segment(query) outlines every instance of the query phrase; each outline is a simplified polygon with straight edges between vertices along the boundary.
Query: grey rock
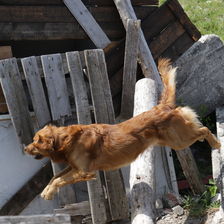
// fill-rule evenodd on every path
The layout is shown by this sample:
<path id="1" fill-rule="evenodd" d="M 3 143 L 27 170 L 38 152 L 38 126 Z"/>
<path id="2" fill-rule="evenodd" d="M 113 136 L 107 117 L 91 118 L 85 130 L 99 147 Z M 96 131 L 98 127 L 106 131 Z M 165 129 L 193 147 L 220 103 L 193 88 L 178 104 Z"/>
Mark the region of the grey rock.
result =
<path id="1" fill-rule="evenodd" d="M 184 212 L 183 208 L 179 205 L 176 206 L 172 208 L 172 209 L 175 214 L 179 216 L 183 215 L 184 213 Z"/>
<path id="2" fill-rule="evenodd" d="M 224 90 L 224 47 L 223 43 L 218 36 L 214 35 L 206 35 L 202 37 L 198 41 L 173 64 L 173 66 L 178 67 L 177 72 L 177 77 L 176 94 L 177 104 L 186 105 L 193 107 L 202 118 L 215 110 L 215 108 L 223 104 Z"/>

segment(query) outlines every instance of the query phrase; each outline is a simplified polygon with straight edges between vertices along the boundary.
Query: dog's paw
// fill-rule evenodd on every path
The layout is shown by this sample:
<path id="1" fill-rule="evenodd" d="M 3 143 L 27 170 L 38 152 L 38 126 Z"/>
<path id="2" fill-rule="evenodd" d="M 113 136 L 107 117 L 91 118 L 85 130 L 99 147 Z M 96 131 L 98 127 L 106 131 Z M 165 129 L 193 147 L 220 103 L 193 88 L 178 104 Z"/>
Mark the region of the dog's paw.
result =
<path id="1" fill-rule="evenodd" d="M 46 201 L 49 201 L 53 199 L 54 198 L 54 194 L 46 194 L 48 195 L 44 195 L 46 196 L 44 197 Z"/>
<path id="2" fill-rule="evenodd" d="M 41 197 L 44 198 L 46 197 L 44 196 L 46 196 L 48 191 L 50 187 L 51 186 L 47 185 L 41 194 Z"/>
<path id="3" fill-rule="evenodd" d="M 220 149 L 221 147 L 221 143 L 219 142 L 217 142 L 214 146 L 215 149 Z"/>

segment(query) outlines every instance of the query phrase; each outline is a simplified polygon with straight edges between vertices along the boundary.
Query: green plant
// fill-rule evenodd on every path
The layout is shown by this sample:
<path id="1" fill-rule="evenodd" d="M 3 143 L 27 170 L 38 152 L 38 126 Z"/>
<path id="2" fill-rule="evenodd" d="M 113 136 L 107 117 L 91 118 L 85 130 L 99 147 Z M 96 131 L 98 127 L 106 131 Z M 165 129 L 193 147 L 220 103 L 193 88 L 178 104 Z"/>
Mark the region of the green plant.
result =
<path id="1" fill-rule="evenodd" d="M 200 197 L 184 196 L 184 209 L 185 207 L 190 216 L 194 216 L 197 217 L 205 215 L 207 211 L 211 209 L 215 209 L 219 208 L 220 204 L 219 202 L 213 202 L 211 201 L 214 196 L 215 196 L 217 191 L 217 187 L 212 179 L 210 179 L 209 182 L 210 185 L 209 186 L 205 186 L 207 187 L 207 191 L 204 192 Z"/>

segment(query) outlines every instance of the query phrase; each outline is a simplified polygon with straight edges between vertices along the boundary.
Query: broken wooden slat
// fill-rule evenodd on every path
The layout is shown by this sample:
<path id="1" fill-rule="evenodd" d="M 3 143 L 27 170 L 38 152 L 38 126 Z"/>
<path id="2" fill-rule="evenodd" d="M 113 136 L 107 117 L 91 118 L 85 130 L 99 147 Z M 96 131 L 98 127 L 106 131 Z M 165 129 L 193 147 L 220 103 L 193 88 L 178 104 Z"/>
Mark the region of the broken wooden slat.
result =
<path id="1" fill-rule="evenodd" d="M 65 224 L 71 224 L 71 219 L 70 215 L 66 214 L 42 214 L 40 215 L 21 216 L 4 216 L 0 217 L 0 223 L 14 224 L 18 223 L 31 224 L 40 223 L 44 223 Z"/>
<path id="2" fill-rule="evenodd" d="M 31 143 L 34 135 L 34 131 L 29 111 L 28 105 L 24 91 L 17 63 L 15 58 L 11 58 L 13 59 L 8 59 L 0 61 L 0 73 L 1 83 L 4 94 L 8 107 L 14 128 L 15 129 L 19 144 L 23 154 L 24 154 L 24 145 L 27 145 Z"/>
<path id="3" fill-rule="evenodd" d="M 83 4 L 81 0 L 63 0 L 63 1 L 73 15 L 77 20 L 82 27 L 86 32 L 97 48 L 104 48 L 111 43 L 110 42 L 110 41 L 106 35 L 90 13 L 86 8 L 84 4 Z"/>
<path id="4" fill-rule="evenodd" d="M 139 46 L 140 24 L 140 20 L 136 21 L 132 20 L 133 19 L 128 19 L 127 24 L 126 42 L 125 51 L 125 55 L 123 73 L 123 82 L 122 93 L 121 114 L 121 118 L 124 119 L 129 119 L 133 116 L 134 102 L 134 96 L 136 79 L 137 69 L 138 52 Z"/>
<path id="5" fill-rule="evenodd" d="M 65 116 L 71 116 L 72 114 L 68 94 L 65 78 L 63 66 L 62 59 L 60 54 L 54 54 L 52 55 L 45 55 L 41 56 L 41 60 L 43 67 L 44 74 L 47 88 L 48 94 L 51 110 L 52 117 L 54 121 L 57 121 L 57 125 L 61 126 L 64 124 Z M 75 194 L 72 185 L 67 185 L 58 190 L 58 195 L 60 206 L 64 206 L 65 204 L 74 203 L 75 201 Z M 65 166 L 61 164 L 57 164 L 52 162 L 52 164 L 54 175 L 63 170 Z"/>
<path id="6" fill-rule="evenodd" d="M 42 191 L 48 183 L 52 177 L 52 169 L 50 161 L 49 161 L 29 180 L 24 184 L 22 188 L 17 191 L 1 208 L 0 211 L 0 216 L 7 215 L 19 215 L 35 197 L 42 192 Z"/>
<path id="7" fill-rule="evenodd" d="M 45 55 L 41 56 L 41 59 L 43 67 L 46 84 L 48 92 L 49 99 L 51 110 L 52 117 L 54 121 L 57 121 L 61 119 L 64 119 L 65 116 L 70 116 L 72 115 L 69 100 L 66 84 L 63 67 L 62 63 L 62 59 L 60 54 L 55 54 L 53 55 Z"/>
<path id="8" fill-rule="evenodd" d="M 1 46 L 0 49 L 0 60 L 11 58 L 13 57 L 12 54 L 11 46 Z"/>
<path id="9" fill-rule="evenodd" d="M 106 64 L 103 51 L 101 50 L 86 50 L 84 52 L 87 68 L 89 78 L 93 104 L 94 109 L 95 119 L 97 123 L 104 123 L 113 124 L 115 123 L 115 119 L 109 83 L 106 67 Z M 112 220 L 116 220 L 125 218 L 129 217 L 128 203 L 125 191 L 124 190 L 124 185 L 123 180 L 121 176 L 121 172 L 118 170 L 112 171 L 104 172 L 105 181 L 107 189 L 108 199 L 111 216 Z"/>
<path id="10" fill-rule="evenodd" d="M 70 216 L 86 216 L 91 214 L 90 203 L 89 201 L 84 201 L 80 203 L 71 204 L 67 205 L 63 208 L 59 209 L 54 209 L 54 213 L 57 214 L 70 214 Z"/>
<path id="11" fill-rule="evenodd" d="M 77 52 L 67 52 L 66 55 L 69 71 L 72 83 L 74 95 L 75 96 L 76 110 L 79 125 L 80 124 L 92 124 L 90 115 L 88 97 L 86 92 L 86 88 L 84 79 L 83 74 L 81 59 L 80 60 L 79 52 L 75 51 Z"/>
<path id="12" fill-rule="evenodd" d="M 72 83 L 75 98 L 76 104 L 76 109 L 77 113 L 78 121 L 81 124 L 90 124 L 91 122 L 89 107 L 88 99 L 82 70 L 80 57 L 78 52 L 67 52 L 66 55 L 68 63 L 68 66 Z M 92 219 L 94 224 L 97 223 L 102 224 L 106 222 L 107 220 L 106 212 L 106 208 L 104 202 L 104 197 L 100 179 L 99 175 L 99 171 L 96 171 L 97 180 L 92 180 L 87 182 L 90 203 Z"/>
<path id="13" fill-rule="evenodd" d="M 35 115 L 37 121 L 37 125 L 41 128 L 48 123 L 51 119 L 50 113 L 49 110 L 44 92 L 43 86 L 41 81 L 41 77 L 39 73 L 39 70 L 37 66 L 36 58 L 33 56 L 31 57 L 25 58 L 21 60 L 24 72 L 29 90 L 30 95 L 32 100 L 32 104 L 34 109 Z"/>
<path id="14" fill-rule="evenodd" d="M 143 73 L 145 77 L 150 78 L 158 82 L 158 83 L 161 87 L 158 89 L 161 93 L 162 87 L 162 82 L 155 64 L 153 58 L 146 41 L 143 33 L 141 29 L 140 29 L 139 58 L 139 63 L 141 67 Z M 132 19 L 136 21 L 137 19 L 136 15 L 131 4 L 130 0 L 125 1 L 119 0 L 114 0 L 114 2 L 116 6 L 121 17 L 123 23 L 126 30 L 127 32 L 127 19 Z"/>

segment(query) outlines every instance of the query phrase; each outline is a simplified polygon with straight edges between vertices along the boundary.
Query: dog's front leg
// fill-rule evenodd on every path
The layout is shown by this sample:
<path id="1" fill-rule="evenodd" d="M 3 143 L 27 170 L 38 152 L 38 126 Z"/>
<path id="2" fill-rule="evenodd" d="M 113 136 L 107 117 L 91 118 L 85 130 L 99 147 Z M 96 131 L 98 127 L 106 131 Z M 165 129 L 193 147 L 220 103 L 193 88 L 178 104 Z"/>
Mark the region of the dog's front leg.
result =
<path id="1" fill-rule="evenodd" d="M 59 188 L 69 184 L 74 184 L 81 181 L 86 181 L 90 180 L 95 179 L 95 172 L 92 172 L 86 173 L 73 168 L 73 169 L 57 178 L 53 180 L 53 181 L 49 187 L 47 192 L 45 196 L 44 194 L 45 200 L 52 200 L 55 194 Z"/>
<path id="2" fill-rule="evenodd" d="M 71 166 L 66 167 L 64 170 L 63 170 L 57 174 L 53 176 L 53 177 L 45 188 L 41 194 L 41 197 L 45 197 L 47 193 L 50 188 L 50 187 L 54 180 L 64 175 L 70 171 L 71 171 L 72 167 L 71 169 Z"/>

